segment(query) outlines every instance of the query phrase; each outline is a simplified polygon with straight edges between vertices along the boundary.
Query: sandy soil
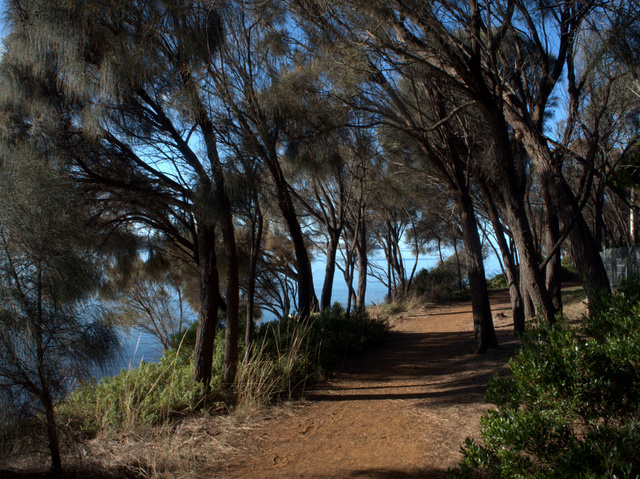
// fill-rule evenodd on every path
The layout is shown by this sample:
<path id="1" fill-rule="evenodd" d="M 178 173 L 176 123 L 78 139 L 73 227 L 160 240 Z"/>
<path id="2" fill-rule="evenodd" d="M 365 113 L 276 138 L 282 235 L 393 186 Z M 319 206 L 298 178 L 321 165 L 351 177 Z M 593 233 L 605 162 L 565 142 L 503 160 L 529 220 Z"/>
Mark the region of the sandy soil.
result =
<path id="1" fill-rule="evenodd" d="M 495 373 L 506 374 L 508 360 L 516 343 L 512 330 L 508 297 L 504 292 L 492 296 L 492 308 L 496 329 L 502 348 L 481 355 L 473 354 L 473 336 L 470 304 L 463 303 L 402 315 L 394 320 L 389 343 L 348 364 L 344 371 L 308 392 L 306 400 L 261 421 L 236 439 L 235 455 L 219 463 L 213 475 L 228 478 L 445 478 L 447 469 L 456 465 L 461 458 L 460 447 L 468 436 L 479 437 L 479 417 L 489 406 L 483 401 L 488 379 Z"/>

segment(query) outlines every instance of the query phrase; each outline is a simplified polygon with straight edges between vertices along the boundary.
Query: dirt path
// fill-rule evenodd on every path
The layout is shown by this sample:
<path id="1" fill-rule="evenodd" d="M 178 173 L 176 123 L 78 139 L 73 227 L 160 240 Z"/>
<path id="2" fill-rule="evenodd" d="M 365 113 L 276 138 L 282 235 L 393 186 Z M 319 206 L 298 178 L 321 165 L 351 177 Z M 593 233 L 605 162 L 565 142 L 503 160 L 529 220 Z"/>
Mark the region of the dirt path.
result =
<path id="1" fill-rule="evenodd" d="M 436 478 L 445 477 L 448 468 L 456 465 L 460 458 L 460 447 L 467 436 L 479 436 L 479 417 L 488 407 L 483 398 L 488 380 L 495 372 L 504 372 L 514 343 L 507 294 L 495 294 L 492 299 L 495 326 L 503 349 L 482 355 L 472 354 L 473 338 L 470 305 L 464 303 L 441 307 L 413 315 L 405 315 L 394 322 L 390 342 L 384 346 L 349 364 L 346 370 L 308 393 L 308 399 L 272 420 L 266 420 L 248 432 L 235 458 L 217 473 L 230 478 Z"/>

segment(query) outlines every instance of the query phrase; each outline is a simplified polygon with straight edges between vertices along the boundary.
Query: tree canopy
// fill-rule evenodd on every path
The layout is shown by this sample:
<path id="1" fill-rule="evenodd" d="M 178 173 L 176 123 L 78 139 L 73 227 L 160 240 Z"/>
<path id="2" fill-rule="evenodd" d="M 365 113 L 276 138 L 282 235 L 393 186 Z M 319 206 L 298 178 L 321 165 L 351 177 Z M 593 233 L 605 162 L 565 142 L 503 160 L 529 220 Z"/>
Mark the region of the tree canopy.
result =
<path id="1" fill-rule="evenodd" d="M 232 390 L 237 370 L 240 308 L 249 309 L 246 339 L 250 339 L 254 308 L 262 307 L 284 317 L 294 312 L 305 323 L 315 310 L 329 308 L 336 267 L 342 271 L 350 290 L 347 308 L 364 306 L 371 248 L 382 247 L 390 267 L 377 275 L 386 281 L 390 299 L 410 295 L 415 272 L 404 263 L 403 252 L 449 244 L 463 252 L 472 303 L 476 351 L 497 347 L 483 263 L 484 238 L 491 235 L 505 269 L 517 332 L 536 311 L 552 321 L 562 307 L 559 286 L 561 256 L 568 253 L 582 276 L 590 300 L 610 288 L 599 252 L 607 246 L 635 245 L 635 174 L 638 118 L 637 7 L 632 1 L 572 0 L 556 4 L 528 0 L 364 1 L 292 0 L 234 1 L 15 0 L 6 7 L 8 30 L 2 62 L 1 123 L 8 144 L 26 136 L 43 151 L 53 145 L 63 172 L 88 205 L 87 221 L 100 225 L 102 235 L 137 235 L 139 247 L 161 250 L 197 276 L 198 324 L 193 379 L 208 386 L 219 315 L 225 318 L 225 384 Z M 325 280 L 318 302 L 311 266 L 312 255 L 326 254 Z"/>

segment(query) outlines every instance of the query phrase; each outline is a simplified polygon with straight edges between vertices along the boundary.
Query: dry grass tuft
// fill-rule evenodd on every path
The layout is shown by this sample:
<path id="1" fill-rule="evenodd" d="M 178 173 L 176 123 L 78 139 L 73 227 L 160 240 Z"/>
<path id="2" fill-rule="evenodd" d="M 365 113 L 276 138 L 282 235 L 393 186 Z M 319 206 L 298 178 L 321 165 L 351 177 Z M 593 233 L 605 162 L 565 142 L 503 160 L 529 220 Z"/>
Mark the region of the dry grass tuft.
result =
<path id="1" fill-rule="evenodd" d="M 240 418 L 232 414 L 216 416 L 206 415 L 191 416 L 183 420 L 134 432 L 96 438 L 85 444 L 84 456 L 91 459 L 91 467 L 97 470 L 126 472 L 127 477 L 158 479 L 186 479 L 206 477 L 225 477 L 220 470 L 223 457 L 225 461 L 239 452 L 232 444 L 241 440 L 255 425 L 250 416 L 245 415 Z"/>
<path id="2" fill-rule="evenodd" d="M 423 314 L 429 309 L 435 307 L 434 303 L 425 302 L 424 300 L 415 296 L 401 301 L 390 303 L 374 304 L 367 307 L 367 311 L 372 318 L 382 319 L 388 321 L 391 326 L 397 321 L 403 319 L 404 314 L 411 316 Z"/>
<path id="3" fill-rule="evenodd" d="M 269 353 L 266 336 L 262 343 L 257 346 L 250 360 L 247 356 L 239 369 L 236 385 L 238 397 L 237 404 L 237 411 L 247 414 L 254 410 L 258 411 L 276 398 L 289 400 L 300 385 L 296 381 L 305 376 L 301 371 L 310 359 L 305 351 L 305 345 L 309 332 L 309 326 L 299 325 L 293 331 L 292 335 L 284 341 L 280 338 L 282 331 L 277 327 L 274 332 L 276 338 L 273 342 L 278 348 L 280 344 L 285 344 L 284 349 L 277 349 L 275 356 Z"/>

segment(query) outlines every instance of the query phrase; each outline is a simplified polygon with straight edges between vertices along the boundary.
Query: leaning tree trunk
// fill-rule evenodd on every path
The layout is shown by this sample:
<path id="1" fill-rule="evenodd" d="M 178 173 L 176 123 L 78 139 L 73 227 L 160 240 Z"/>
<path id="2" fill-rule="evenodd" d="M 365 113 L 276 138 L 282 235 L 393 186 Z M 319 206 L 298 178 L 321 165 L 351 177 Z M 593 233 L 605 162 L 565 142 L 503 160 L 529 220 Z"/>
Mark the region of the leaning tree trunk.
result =
<path id="1" fill-rule="evenodd" d="M 313 273 L 302 229 L 298 220 L 286 180 L 277 159 L 277 154 L 274 150 L 264 156 L 275 185 L 278 204 L 288 229 L 294 247 L 298 277 L 298 311 L 301 321 L 307 322 L 311 313 L 317 309 L 318 303 L 313 283 Z"/>
<path id="2" fill-rule="evenodd" d="M 226 258 L 226 328 L 223 367 L 223 385 L 224 389 L 230 389 L 235 381 L 237 371 L 239 340 L 239 298 L 240 294 L 239 279 L 239 263 L 236 242 L 232 206 L 226 190 L 224 172 L 219 156 L 214 127 L 208 117 L 204 107 L 198 102 L 198 122 L 202 130 L 211 171 L 213 178 L 213 192 L 216 206 L 219 212 L 219 218 Z"/>
<path id="3" fill-rule="evenodd" d="M 519 254 L 521 292 L 524 301 L 524 291 L 525 289 L 540 314 L 550 321 L 554 320 L 554 306 L 545 285 L 544 278 L 539 269 L 539 252 L 536 247 L 525 207 L 524 194 L 524 175 L 515 168 L 518 163 L 515 158 L 510 138 L 510 132 L 502 109 L 494 94 L 487 86 L 480 70 L 476 70 L 470 84 L 491 130 L 493 145 L 491 161 L 485 162 L 479 165 L 478 172 L 484 179 L 493 179 L 487 183 L 494 186 L 505 216 L 505 220 L 511 231 Z"/>
<path id="4" fill-rule="evenodd" d="M 558 171 L 554 171 L 550 166 L 540 171 L 540 181 L 548 185 L 550 196 L 550 201 L 553 206 L 565 229 L 570 228 L 568 236 L 570 244 L 570 251 L 572 259 L 583 277 L 583 284 L 589 301 L 595 301 L 604 293 L 611 292 L 606 271 L 600 255 L 599 248 L 570 187 Z"/>
<path id="5" fill-rule="evenodd" d="M 207 225 L 203 220 L 198 223 L 197 240 L 197 259 L 199 270 L 200 292 L 200 308 L 194 354 L 194 365 L 193 380 L 204 384 L 207 391 L 211 382 L 214 345 L 218 316 L 221 300 L 219 292 L 219 278 L 217 268 L 217 260 L 215 250 L 215 226 Z"/>
<path id="6" fill-rule="evenodd" d="M 498 185 L 500 204 L 503 209 L 506 221 L 512 233 L 519 256 L 521 293 L 525 290 L 539 313 L 551 322 L 554 320 L 554 307 L 539 267 L 540 256 L 536 246 L 527 215 L 524 198 L 523 178 L 515 171 L 515 161 L 506 126 L 501 113 L 492 112 L 498 116 L 494 116 L 492 124 L 494 139 L 494 164 L 501 168 Z M 498 179 L 495 171 L 484 171 L 483 176 L 496 179 L 492 184 L 497 184 Z"/>
<path id="7" fill-rule="evenodd" d="M 253 338 L 255 326 L 254 314 L 255 292 L 257 273 L 257 267 L 258 259 L 260 254 L 263 230 L 263 218 L 257 198 L 256 201 L 256 217 L 252 222 L 251 248 L 247 294 L 247 315 L 245 335 L 245 347 L 247 362 L 251 359 Z"/>
<path id="8" fill-rule="evenodd" d="M 320 309 L 322 311 L 330 307 L 333 287 L 333 283 L 335 275 L 337 250 L 339 245 L 339 241 L 341 230 L 337 228 L 332 228 L 330 227 L 328 231 L 329 237 L 329 241 L 327 245 L 325 276 L 321 294 Z"/>
<path id="9" fill-rule="evenodd" d="M 497 207 L 485 183 L 479 181 L 483 194 L 487 203 L 487 209 L 502 258 L 511 302 L 514 333 L 517 335 L 525 331 L 525 314 L 523 302 L 518 281 L 514 256 L 505 238 L 504 230 Z"/>
<path id="10" fill-rule="evenodd" d="M 603 293 L 610 292 L 610 286 L 604 265 L 600 256 L 599 247 L 583 215 L 579 204 L 570 186 L 562 174 L 561 167 L 552 161 L 544 139 L 540 139 L 532 133 L 528 132 L 524 136 L 524 145 L 538 169 L 541 184 L 545 185 L 549 197 L 548 204 L 553 210 L 550 214 L 556 214 L 562 223 L 563 228 L 568 231 L 571 256 L 583 277 L 583 283 L 588 299 L 593 302 Z"/>
<path id="11" fill-rule="evenodd" d="M 230 212 L 223 221 L 223 232 L 226 256 L 227 281 L 226 294 L 227 303 L 226 318 L 225 344 L 223 368 L 223 385 L 225 389 L 230 389 L 235 381 L 239 354 L 239 265 L 232 218 Z"/>
<path id="12" fill-rule="evenodd" d="M 520 277 L 521 287 L 525 289 L 532 303 L 538 312 L 550 322 L 554 321 L 554 307 L 549 293 L 546 287 L 544 278 L 539 268 L 539 255 L 535 247 L 533 237 L 528 223 L 524 206 L 518 199 L 507 193 L 505 197 L 505 212 L 509 226 L 513 234 L 520 260 Z"/>
<path id="13" fill-rule="evenodd" d="M 561 280 L 561 268 L 560 247 L 553 251 L 551 250 L 559 239 L 560 235 L 558 217 L 547 208 L 547 219 L 546 224 L 545 239 L 547 246 L 547 255 L 549 255 L 545 269 L 546 285 L 547 289 L 551 295 L 555 313 L 562 311 Z"/>
<path id="14" fill-rule="evenodd" d="M 51 472 L 59 475 L 62 471 L 62 466 L 58 432 L 53 402 L 49 384 L 49 379 L 45 369 L 45 361 L 44 350 L 41 331 L 36 331 L 37 367 L 40 384 L 39 391 L 39 397 L 43 406 L 45 411 L 46 427 L 49 449 L 51 457 Z M 42 304 L 40 291 L 39 290 L 38 313 L 41 318 L 39 326 L 44 327 L 42 316 Z"/>

